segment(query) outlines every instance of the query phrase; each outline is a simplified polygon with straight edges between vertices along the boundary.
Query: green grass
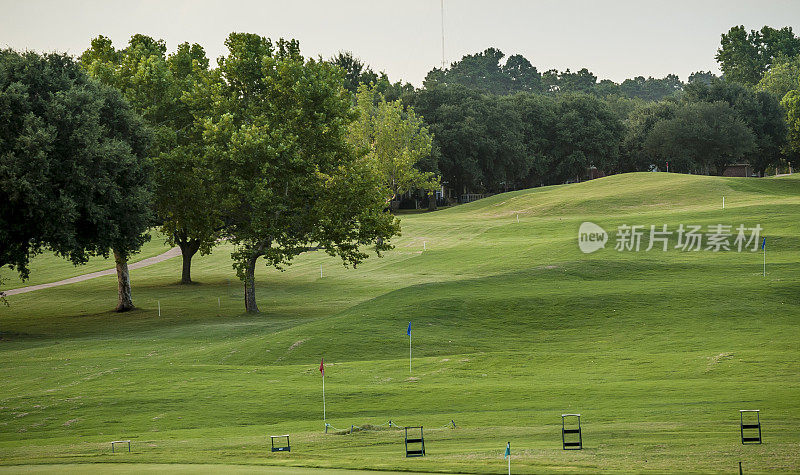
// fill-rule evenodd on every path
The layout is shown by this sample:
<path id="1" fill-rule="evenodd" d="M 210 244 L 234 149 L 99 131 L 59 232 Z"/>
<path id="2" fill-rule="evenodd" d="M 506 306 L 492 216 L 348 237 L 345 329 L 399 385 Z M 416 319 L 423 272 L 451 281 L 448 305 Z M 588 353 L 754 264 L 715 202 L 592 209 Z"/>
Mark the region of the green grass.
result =
<path id="1" fill-rule="evenodd" d="M 3 283 L 2 289 L 10 289 L 47 283 L 54 282 L 75 276 L 114 268 L 113 254 L 107 258 L 100 256 L 91 257 L 85 265 L 74 266 L 69 260 L 56 256 L 50 252 L 39 256 L 32 261 L 30 267 L 30 276 L 28 280 L 22 281 L 17 272 L 7 267 L 0 267 L 0 279 Z M 166 245 L 164 235 L 157 231 L 151 231 L 151 238 L 138 253 L 133 255 L 129 262 L 134 263 L 141 260 L 158 255 L 169 250 L 170 246 Z"/>
<path id="2" fill-rule="evenodd" d="M 320 252 L 306 254 L 284 272 L 260 267 L 256 286 L 261 315 L 243 315 L 242 288 L 230 266 L 230 246 L 219 246 L 212 255 L 194 259 L 195 286 L 178 286 L 179 259 L 132 271 L 136 312 L 113 314 L 116 293 L 114 276 L 10 297 L 10 307 L 0 309 L 0 465 L 113 463 L 122 471 L 152 464 L 268 465 L 380 470 L 503 473 L 505 443 L 511 440 L 514 472 L 735 472 L 740 460 L 747 472 L 800 471 L 800 272 L 800 178 L 743 179 L 643 173 L 608 177 L 586 183 L 513 192 L 433 213 L 404 215 L 395 251 L 350 270 Z M 767 237 L 768 274 L 763 278 L 761 252 L 616 252 L 612 238 L 607 248 L 588 255 L 577 250 L 577 230 L 582 221 L 593 221 L 612 233 L 622 224 L 761 225 Z M 401 432 L 388 428 L 337 435 L 323 433 L 319 357 L 325 356 L 328 421 L 336 428 L 395 423 L 426 426 L 427 457 L 404 459 Z M 560 447 L 560 413 L 583 413 L 585 450 L 565 452 Z M 739 443 L 738 409 L 761 409 L 765 444 L 744 447 Z M 267 434 L 292 434 L 292 453 L 269 454 Z M 109 440 L 133 439 L 133 453 L 110 454 Z M 413 328 L 414 367 L 409 375 L 406 324 Z"/>
<path id="3" fill-rule="evenodd" d="M 189 474 L 223 473 L 228 474 L 251 474 L 256 473 L 263 474 L 265 470 L 262 466 L 246 465 L 200 464 L 164 464 L 120 463 L 114 464 L 106 463 L 93 465 L 83 464 L 27 465 L 21 466 L 0 467 L 0 474 L 10 473 L 17 474 L 33 474 L 42 475 L 55 474 L 59 475 L 72 474 L 100 473 L 105 474 L 149 473 L 158 474 L 168 473 Z M 282 467 L 270 466 L 269 473 L 279 475 L 362 475 L 375 472 L 356 470 L 307 468 L 299 467 Z M 380 472 L 385 475 L 399 475 L 408 472 Z"/>

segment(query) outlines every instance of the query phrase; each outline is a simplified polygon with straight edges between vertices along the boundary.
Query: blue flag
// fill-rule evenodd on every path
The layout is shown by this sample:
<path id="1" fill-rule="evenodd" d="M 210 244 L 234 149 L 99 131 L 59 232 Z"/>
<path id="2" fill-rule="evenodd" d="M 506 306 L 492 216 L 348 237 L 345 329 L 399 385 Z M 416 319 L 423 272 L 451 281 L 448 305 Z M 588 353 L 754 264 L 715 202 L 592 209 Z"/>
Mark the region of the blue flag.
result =
<path id="1" fill-rule="evenodd" d="M 765 249 L 765 247 L 766 237 L 763 238 L 761 249 L 763 249 L 761 250 Z"/>
<path id="2" fill-rule="evenodd" d="M 508 458 L 511 454 L 510 449 L 510 442 L 508 442 L 506 450 L 504 455 L 504 459 Z"/>
<path id="3" fill-rule="evenodd" d="M 411 322 L 409 322 L 407 330 L 407 335 L 410 336 L 411 334 Z"/>

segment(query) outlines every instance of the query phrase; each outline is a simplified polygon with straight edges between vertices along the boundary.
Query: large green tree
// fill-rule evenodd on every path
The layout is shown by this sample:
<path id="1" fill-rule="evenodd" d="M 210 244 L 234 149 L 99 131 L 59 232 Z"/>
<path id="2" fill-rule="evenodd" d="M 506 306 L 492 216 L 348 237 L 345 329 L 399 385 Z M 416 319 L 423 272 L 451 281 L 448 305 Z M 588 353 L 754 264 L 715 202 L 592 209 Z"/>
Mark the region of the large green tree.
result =
<path id="1" fill-rule="evenodd" d="M 464 86 L 434 83 L 416 95 L 414 105 L 430 126 L 439 160 L 438 167 L 446 184 L 459 194 L 471 192 L 496 192 L 514 188 L 525 181 L 533 165 L 531 158 L 526 153 L 519 116 L 511 100 L 504 100 L 499 96 L 484 94 Z"/>
<path id="2" fill-rule="evenodd" d="M 644 142 L 644 149 L 656 165 L 663 169 L 669 161 L 669 169 L 677 172 L 710 174 L 714 173 L 721 175 L 727 166 L 740 160 L 755 148 L 754 135 L 732 107 L 722 100 L 715 102 L 700 102 L 684 104 L 676 110 L 672 118 L 659 121 L 653 126 Z"/>
<path id="3" fill-rule="evenodd" d="M 367 160 L 358 155 L 346 139 L 348 127 L 355 117 L 349 93 L 342 87 L 342 71 L 323 61 L 303 60 L 297 41 L 273 41 L 255 34 L 231 33 L 225 42 L 229 53 L 219 59 L 218 80 L 206 92 L 216 106 L 206 120 L 207 159 L 213 177 L 220 185 L 220 200 L 224 208 L 225 236 L 237 247 L 232 256 L 245 288 L 245 307 L 248 312 L 258 312 L 255 293 L 255 271 L 257 259 L 263 258 L 267 265 L 280 268 L 310 248 L 319 247 L 329 254 L 341 257 L 346 264 L 356 265 L 368 256 L 363 247 L 370 246 L 379 253 L 390 248 L 389 239 L 399 231 L 398 221 L 385 210 L 386 198 Z"/>
<path id="4" fill-rule="evenodd" d="M 676 101 L 663 101 L 659 102 L 643 104 L 633 110 L 625 122 L 625 133 L 622 143 L 620 160 L 615 170 L 619 172 L 646 171 L 654 164 L 654 158 L 645 148 L 645 143 L 654 126 L 661 121 L 673 119 L 680 106 Z M 667 158 L 662 166 L 666 167 Z"/>
<path id="5" fill-rule="evenodd" d="M 622 122 L 606 104 L 597 98 L 582 94 L 570 94 L 560 98 L 557 105 L 555 131 L 550 150 L 550 160 L 547 183 L 562 183 L 569 180 L 579 180 L 583 178 L 588 168 L 593 166 L 601 170 L 607 170 L 614 167 L 618 160 L 620 143 L 624 133 Z"/>
<path id="6" fill-rule="evenodd" d="M 483 52 L 463 56 L 461 60 L 451 64 L 449 68 L 443 69 L 436 68 L 427 75 L 426 80 L 427 84 L 437 83 L 445 85 L 460 85 L 469 88 L 493 94 L 506 94 L 523 91 L 530 92 L 536 92 L 542 90 L 541 75 L 537 70 L 527 59 L 520 55 L 512 55 L 501 65 L 505 53 L 495 48 L 488 48 Z"/>
<path id="7" fill-rule="evenodd" d="M 798 82 L 800 79 L 800 54 L 794 58 L 776 64 L 768 71 L 764 75 L 759 81 L 756 86 L 756 90 L 770 92 L 774 94 L 777 98 L 782 99 L 789 91 L 798 89 Z"/>
<path id="8" fill-rule="evenodd" d="M 149 238 L 145 233 L 151 219 L 151 166 L 146 154 L 149 138 L 145 125 L 118 92 L 93 80 L 68 56 L 56 54 L 41 56 L 31 52 L 21 53 L 3 49 L 0 53 L 0 265 L 10 265 L 26 279 L 29 259 L 46 247 L 78 264 L 86 262 L 89 256 L 114 254 L 118 275 L 118 312 L 133 309 L 127 259 Z"/>
<path id="9" fill-rule="evenodd" d="M 788 131 L 788 141 L 787 139 L 788 150 L 796 156 L 800 153 L 800 83 L 797 89 L 789 91 L 784 97 L 781 103 L 787 113 Z"/>
<path id="10" fill-rule="evenodd" d="M 720 46 L 715 57 L 727 80 L 737 82 L 750 86 L 755 85 L 776 61 L 784 61 L 800 54 L 800 38 L 794 35 L 791 27 L 775 29 L 765 25 L 760 31 L 752 30 L 748 32 L 742 25 L 732 27 L 728 32 L 721 35 Z"/>
<path id="11" fill-rule="evenodd" d="M 796 157 L 800 154 L 800 54 L 794 58 L 774 66 L 766 73 L 756 86 L 757 90 L 771 93 L 780 99 L 783 108 L 786 114 L 786 121 L 788 129 L 786 146 L 784 154 L 789 161 L 796 161 Z"/>
<path id="12" fill-rule="evenodd" d="M 427 128 L 411 106 L 405 107 L 399 100 L 387 101 L 372 87 L 362 85 L 358 88 L 356 104 L 359 118 L 350 125 L 348 138 L 352 145 L 363 152 L 386 191 L 386 201 L 397 200 L 403 194 L 414 189 L 420 189 L 430 192 L 439 188 L 439 179 L 434 173 L 418 168 L 419 164 L 431 154 L 432 146 L 432 138 Z"/>
<path id="13" fill-rule="evenodd" d="M 221 223 L 213 184 L 209 179 L 209 173 L 203 164 L 203 118 L 210 106 L 208 97 L 191 93 L 201 84 L 210 80 L 209 62 L 202 47 L 196 44 L 182 43 L 173 54 L 167 55 L 165 42 L 138 33 L 131 38 L 126 48 L 115 50 L 109 38 L 100 36 L 92 40 L 90 48 L 81 55 L 81 62 L 91 75 L 120 90 L 156 134 L 152 150 L 156 171 L 155 207 L 161 228 L 169 243 L 180 247 L 183 261 L 181 283 L 191 283 L 191 262 L 195 253 L 207 254 L 218 240 Z"/>
<path id="14" fill-rule="evenodd" d="M 730 105 L 737 115 L 752 132 L 755 146 L 746 153 L 742 158 L 750 163 L 758 173 L 763 174 L 767 167 L 777 165 L 782 158 L 782 152 L 787 140 L 787 131 L 786 117 L 777 97 L 770 93 L 763 91 L 756 91 L 737 83 L 725 80 L 713 80 L 708 83 L 702 82 L 694 82 L 686 86 L 685 90 L 684 99 L 690 102 L 711 102 L 722 101 Z"/>

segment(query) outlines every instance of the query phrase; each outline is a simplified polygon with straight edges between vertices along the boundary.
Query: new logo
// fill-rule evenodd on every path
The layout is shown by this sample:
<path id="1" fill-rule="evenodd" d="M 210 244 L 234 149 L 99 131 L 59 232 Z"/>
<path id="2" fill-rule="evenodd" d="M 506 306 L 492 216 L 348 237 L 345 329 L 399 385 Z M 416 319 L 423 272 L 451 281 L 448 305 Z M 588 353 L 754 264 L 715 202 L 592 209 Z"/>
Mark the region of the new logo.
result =
<path id="1" fill-rule="evenodd" d="M 605 245 L 608 240 L 608 235 L 605 230 L 596 224 L 589 222 L 585 222 L 580 225 L 579 232 L 579 247 L 582 252 L 588 254 L 605 247 Z"/>

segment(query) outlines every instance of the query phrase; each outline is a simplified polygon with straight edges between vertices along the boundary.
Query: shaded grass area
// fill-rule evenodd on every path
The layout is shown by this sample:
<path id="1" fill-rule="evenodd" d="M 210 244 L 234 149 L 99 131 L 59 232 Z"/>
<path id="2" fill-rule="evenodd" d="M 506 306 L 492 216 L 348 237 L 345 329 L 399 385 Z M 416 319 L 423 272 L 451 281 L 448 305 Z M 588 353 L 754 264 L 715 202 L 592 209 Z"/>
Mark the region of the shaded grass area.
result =
<path id="1" fill-rule="evenodd" d="M 177 259 L 132 272 L 137 311 L 120 316 L 109 311 L 115 299 L 114 277 L 17 296 L 0 314 L 0 464 L 59 463 L 202 463 L 481 473 L 504 473 L 503 449 L 511 440 L 515 471 L 733 472 L 741 460 L 747 472 L 800 471 L 800 365 L 798 361 L 800 179 L 751 180 L 633 173 L 582 184 L 510 193 L 434 213 L 403 216 L 404 234 L 387 256 L 350 270 L 318 252 L 304 255 L 284 273 L 261 268 L 258 277 L 259 316 L 242 314 L 242 290 L 230 266 L 228 246 L 196 261 L 194 273 L 200 285 L 176 286 Z M 768 237 L 768 275 L 763 278 L 760 252 L 616 252 L 612 246 L 586 256 L 577 249 L 577 228 L 586 219 L 612 232 L 621 224 L 761 225 Z M 427 458 L 404 459 L 399 430 L 360 430 L 351 435 L 323 434 L 319 364 L 325 356 L 328 422 L 335 426 L 425 425 Z M 583 413 L 585 451 L 563 452 L 560 445 L 560 413 Z M 765 445 L 744 447 L 739 442 L 738 409 L 761 408 Z M 292 433 L 292 453 L 267 453 L 268 434 Z M 110 454 L 109 440 L 133 439 L 134 453 Z M 412 321 L 414 368 L 409 374 L 406 325 Z"/>
<path id="2" fill-rule="evenodd" d="M 45 252 L 31 261 L 29 279 L 24 281 L 19 277 L 19 273 L 7 267 L 0 267 L 0 278 L 3 282 L 2 290 L 6 290 L 46 283 L 54 282 L 75 276 L 115 268 L 113 253 L 106 258 L 102 256 L 91 257 L 85 265 L 74 266 L 69 260 L 57 256 L 50 252 Z M 150 230 L 150 241 L 146 242 L 139 252 L 130 257 L 129 263 L 134 263 L 147 258 L 156 256 L 171 249 L 166 243 L 163 234 L 155 230 Z M 176 280 L 180 280 L 180 274 L 177 274 Z"/>

